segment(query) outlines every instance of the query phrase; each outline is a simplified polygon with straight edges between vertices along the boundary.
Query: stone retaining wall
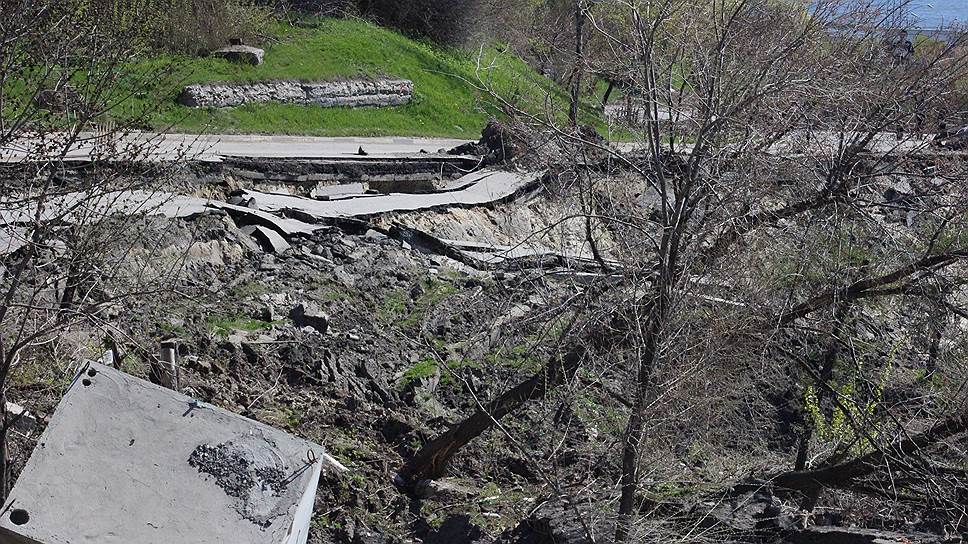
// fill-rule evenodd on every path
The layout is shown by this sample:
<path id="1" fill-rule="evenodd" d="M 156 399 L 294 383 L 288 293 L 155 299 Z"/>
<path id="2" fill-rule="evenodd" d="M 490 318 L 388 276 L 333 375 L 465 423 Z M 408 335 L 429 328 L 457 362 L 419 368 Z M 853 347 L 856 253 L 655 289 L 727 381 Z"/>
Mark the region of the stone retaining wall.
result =
<path id="1" fill-rule="evenodd" d="M 231 107 L 249 103 L 282 103 L 316 105 L 326 107 L 381 107 L 405 105 L 410 102 L 413 92 L 413 83 L 408 80 L 383 79 L 379 80 L 358 80 L 319 82 L 277 81 L 245 83 L 219 83 L 190 85 L 183 90 L 178 99 L 179 103 L 191 107 Z"/>

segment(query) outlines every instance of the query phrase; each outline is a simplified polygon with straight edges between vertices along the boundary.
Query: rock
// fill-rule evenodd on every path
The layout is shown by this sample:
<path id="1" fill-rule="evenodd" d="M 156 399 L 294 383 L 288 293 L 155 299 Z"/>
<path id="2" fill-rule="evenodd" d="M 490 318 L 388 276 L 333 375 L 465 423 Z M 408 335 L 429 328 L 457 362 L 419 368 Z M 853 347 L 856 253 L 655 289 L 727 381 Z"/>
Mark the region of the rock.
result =
<path id="1" fill-rule="evenodd" d="M 210 107 L 215 108 L 234 107 L 249 103 L 282 103 L 312 105 L 326 107 L 388 107 L 409 104 L 413 95 L 413 84 L 410 80 L 387 79 L 371 80 L 350 80 L 321 82 L 275 81 L 244 83 L 215 83 L 190 85 L 184 88 L 178 99 L 182 105 L 198 108 Z"/>
<path id="2" fill-rule="evenodd" d="M 449 154 L 460 155 L 474 155 L 483 156 L 485 165 L 490 165 L 504 163 L 521 154 L 525 147 L 523 139 L 516 136 L 506 124 L 495 120 L 490 120 L 482 131 L 481 139 L 477 142 L 470 142 L 454 148 L 448 151 Z"/>
<path id="3" fill-rule="evenodd" d="M 874 529 L 831 527 L 809 527 L 795 532 L 787 537 L 786 541 L 795 544 L 910 544 L 914 543 L 923 544 L 944 544 L 961 542 L 961 538 L 956 539 L 921 533 L 915 534 L 910 533 L 906 534 Z"/>
<path id="4" fill-rule="evenodd" d="M 383 372 L 374 360 L 366 359 L 360 363 L 357 369 L 357 375 L 367 380 L 369 388 L 375 393 L 379 401 L 385 403 L 389 403 L 393 401 L 393 396 L 392 391 L 385 378 Z"/>
<path id="5" fill-rule="evenodd" d="M 323 357 L 319 357 L 319 353 L 309 346 L 297 344 L 292 344 L 284 346 L 280 351 L 280 358 L 284 363 L 287 383 L 291 385 L 321 385 L 324 381 Z M 340 376 L 334 373 L 330 377 L 330 381 L 339 380 Z"/>
<path id="6" fill-rule="evenodd" d="M 39 108 L 59 113 L 83 107 L 84 103 L 83 99 L 74 88 L 69 85 L 62 85 L 55 89 L 44 89 L 38 92 L 35 99 L 35 103 Z"/>
<path id="7" fill-rule="evenodd" d="M 587 124 L 579 126 L 576 131 L 578 136 L 585 142 L 603 145 L 607 143 L 607 140 L 598 132 L 596 128 Z"/>
<path id="8" fill-rule="evenodd" d="M 388 236 L 373 229 L 368 229 L 364 236 L 364 239 L 371 242 L 379 242 L 388 239 Z"/>
<path id="9" fill-rule="evenodd" d="M 361 527 L 356 530 L 352 543 L 355 544 L 385 544 L 390 541 L 381 533 L 376 531 L 372 531 Z"/>
<path id="10" fill-rule="evenodd" d="M 781 501 L 764 489 L 740 493 L 709 503 L 698 506 L 697 514 L 702 516 L 702 525 L 709 527 L 728 527 L 736 531 L 748 533 L 763 531 L 787 530 L 795 525 L 791 518 L 783 514 Z"/>
<path id="11" fill-rule="evenodd" d="M 210 54 L 215 57 L 242 64 L 259 65 L 263 63 L 265 51 L 262 49 L 245 45 L 231 45 L 214 51 Z"/>
<path id="12" fill-rule="evenodd" d="M 259 301 L 264 305 L 260 317 L 263 321 L 273 322 L 278 321 L 288 316 L 288 313 L 282 314 L 279 313 L 279 308 L 284 308 L 291 304 L 288 294 L 284 293 L 265 293 L 259 296 Z"/>
<path id="13" fill-rule="evenodd" d="M 356 284 L 359 278 L 355 275 L 347 271 L 345 267 L 341 265 L 334 268 L 333 273 L 336 279 L 342 284 L 347 287 L 352 288 L 356 287 Z"/>
<path id="14" fill-rule="evenodd" d="M 473 523 L 469 515 L 465 514 L 459 514 L 448 518 L 435 530 L 422 539 L 424 544 L 440 544 L 463 543 L 471 543 L 484 540 L 486 536 L 482 528 Z"/>
<path id="15" fill-rule="evenodd" d="M 430 498 L 432 497 L 441 502 L 454 502 L 478 495 L 476 490 L 461 485 L 455 482 L 446 480 L 421 480 L 414 486 L 414 495 L 420 498 Z"/>
<path id="16" fill-rule="evenodd" d="M 27 410 L 23 407 L 15 403 L 10 402 L 6 402 L 5 409 L 8 416 L 13 423 L 13 428 L 21 432 L 30 432 L 36 429 L 37 421 L 35 417 Z"/>
<path id="17" fill-rule="evenodd" d="M 297 327 L 310 327 L 321 334 L 325 334 L 328 331 L 329 319 L 328 315 L 319 308 L 316 304 L 309 302 L 302 302 L 293 308 L 290 313 L 290 317 Z"/>
<path id="18" fill-rule="evenodd" d="M 204 374 L 207 374 L 218 368 L 214 367 L 210 361 L 206 359 L 202 359 L 197 356 L 187 356 L 183 358 L 183 360 L 187 367 L 193 368 Z"/>
<path id="19" fill-rule="evenodd" d="M 514 528 L 502 534 L 494 543 L 499 544 L 592 544 L 596 541 L 589 537 L 586 527 L 576 515 L 575 509 L 558 501 L 543 504 Z M 603 521 L 601 516 L 584 514 L 585 521 L 594 535 L 614 535 L 614 526 L 610 523 Z"/>

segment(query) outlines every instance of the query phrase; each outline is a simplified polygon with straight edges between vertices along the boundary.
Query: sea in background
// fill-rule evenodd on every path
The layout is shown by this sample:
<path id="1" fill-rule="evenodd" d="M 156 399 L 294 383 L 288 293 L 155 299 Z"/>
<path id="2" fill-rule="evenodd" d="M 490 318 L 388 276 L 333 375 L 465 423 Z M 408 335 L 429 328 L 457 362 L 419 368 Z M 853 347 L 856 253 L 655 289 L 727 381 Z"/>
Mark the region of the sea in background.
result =
<path id="1" fill-rule="evenodd" d="M 937 28 L 955 23 L 964 24 L 968 23 L 968 0 L 914 0 L 910 6 L 911 12 L 917 19 L 917 26 L 921 28 Z"/>

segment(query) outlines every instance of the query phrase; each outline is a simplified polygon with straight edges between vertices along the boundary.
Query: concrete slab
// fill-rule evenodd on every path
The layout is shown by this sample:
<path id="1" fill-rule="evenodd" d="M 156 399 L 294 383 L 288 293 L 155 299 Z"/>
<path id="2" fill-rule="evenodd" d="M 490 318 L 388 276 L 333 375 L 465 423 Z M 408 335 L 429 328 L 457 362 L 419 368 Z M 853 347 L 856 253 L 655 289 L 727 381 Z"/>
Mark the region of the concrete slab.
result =
<path id="1" fill-rule="evenodd" d="M 521 173 L 491 170 L 469 174 L 451 184 L 459 189 L 442 192 L 422 194 L 393 193 L 379 196 L 364 195 L 358 198 L 346 198 L 337 200 L 321 201 L 294 196 L 245 191 L 245 195 L 255 197 L 259 210 L 275 213 L 286 209 L 298 211 L 319 218 L 350 217 L 363 217 L 392 212 L 401 212 L 458 206 L 473 206 L 487 204 L 505 199 L 534 182 L 540 177 L 540 173 Z"/>
<path id="2" fill-rule="evenodd" d="M 91 192 L 76 192 L 52 197 L 45 200 L 40 214 L 36 213 L 39 201 L 30 200 L 23 204 L 18 195 L 12 195 L 8 199 L 0 200 L 0 221 L 3 225 L 32 224 L 34 220 L 85 223 L 109 214 L 134 214 L 163 215 L 169 217 L 186 217 L 202 213 L 207 209 L 208 200 L 200 198 L 157 191 L 132 190 L 134 191 Z M 6 249 L 0 243 L 0 251 Z"/>
<path id="3" fill-rule="evenodd" d="M 278 217 L 254 209 L 202 198 L 159 192 L 137 191 L 120 191 L 93 195 L 83 192 L 72 193 L 55 197 L 47 201 L 39 217 L 41 221 L 56 221 L 68 223 L 88 223 L 111 214 L 137 214 L 156 215 L 174 218 L 187 217 L 203 213 L 213 208 L 221 209 L 248 222 L 262 225 L 281 234 L 288 235 L 313 232 L 323 227 L 283 217 Z M 0 255 L 11 253 L 27 244 L 27 229 L 15 225 L 30 225 L 37 216 L 36 202 L 31 202 L 26 206 L 12 206 L 0 199 Z"/>
<path id="4" fill-rule="evenodd" d="M 9 497 L 0 517 L 0 542 L 55 544 L 94 542 L 105 544 L 233 543 L 305 544 L 319 474 L 323 470 L 345 470 L 320 446 L 99 364 L 91 363 L 73 380 Z"/>
<path id="5" fill-rule="evenodd" d="M 242 232 L 255 238 L 262 246 L 267 251 L 278 254 L 286 253 L 292 246 L 277 232 L 269 228 L 259 225 L 253 225 L 240 228 Z"/>
<path id="6" fill-rule="evenodd" d="M 315 225 L 284 217 L 278 217 L 268 213 L 246 207 L 232 205 L 222 202 L 212 200 L 206 202 L 207 206 L 224 210 L 237 219 L 252 224 L 259 224 L 287 236 L 298 234 L 308 234 L 325 227 L 321 225 Z"/>

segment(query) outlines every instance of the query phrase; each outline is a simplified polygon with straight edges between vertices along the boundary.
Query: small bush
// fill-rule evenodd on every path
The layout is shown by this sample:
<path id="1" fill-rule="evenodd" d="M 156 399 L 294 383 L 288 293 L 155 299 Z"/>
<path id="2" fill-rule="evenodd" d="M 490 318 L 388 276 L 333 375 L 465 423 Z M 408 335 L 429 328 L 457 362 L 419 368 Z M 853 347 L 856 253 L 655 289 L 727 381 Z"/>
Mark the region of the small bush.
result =
<path id="1" fill-rule="evenodd" d="M 166 18 L 155 43 L 157 48 L 166 48 L 175 52 L 194 54 L 206 53 L 221 46 L 227 45 L 230 39 L 241 39 L 244 43 L 257 44 L 265 39 L 265 31 L 270 23 L 271 12 L 247 0 L 168 0 L 181 5 L 180 9 Z"/>
<path id="2" fill-rule="evenodd" d="M 109 20 L 116 31 L 126 36 L 137 36 L 151 49 L 194 55 L 204 54 L 227 44 L 230 39 L 240 39 L 247 43 L 260 43 L 264 37 L 263 33 L 270 23 L 271 12 L 268 8 L 257 4 L 251 0 L 80 0 L 82 5 L 100 20 Z"/>
<path id="3" fill-rule="evenodd" d="M 280 4 L 285 8 L 289 8 L 308 15 L 330 17 L 343 17 L 357 14 L 357 0 L 285 0 Z"/>
<path id="4" fill-rule="evenodd" d="M 466 32 L 470 14 L 475 12 L 478 0 L 412 0 L 408 1 L 390 0 L 357 0 L 358 8 L 361 15 L 371 18 L 382 25 L 392 27 L 412 36 L 426 37 L 439 43 L 450 44 L 457 44 L 461 42 Z"/>

